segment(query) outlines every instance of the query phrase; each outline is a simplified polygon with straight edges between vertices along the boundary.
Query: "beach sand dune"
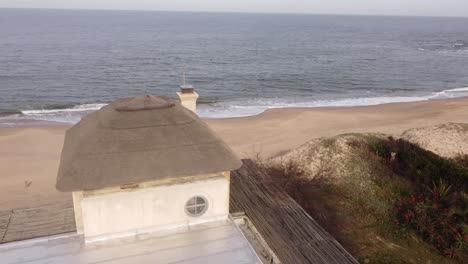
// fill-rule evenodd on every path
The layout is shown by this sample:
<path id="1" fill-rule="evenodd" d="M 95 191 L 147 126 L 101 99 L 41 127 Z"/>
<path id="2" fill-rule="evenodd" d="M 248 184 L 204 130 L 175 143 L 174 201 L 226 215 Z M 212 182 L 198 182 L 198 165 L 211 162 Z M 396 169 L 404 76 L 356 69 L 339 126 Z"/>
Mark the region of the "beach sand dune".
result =
<path id="1" fill-rule="evenodd" d="M 345 133 L 382 133 L 397 136 L 410 129 L 437 125 L 450 122 L 459 123 L 468 123 L 468 98 L 436 100 L 406 103 L 397 103 L 374 106 L 331 108 L 273 109 L 256 116 L 239 118 L 213 119 L 206 120 L 211 127 L 222 136 L 229 145 L 242 157 L 254 157 L 258 155 L 265 157 L 275 156 L 297 147 L 314 138 L 339 135 Z M 3 189 L 0 193 L 0 210 L 28 207 L 32 207 L 42 204 L 71 200 L 70 193 L 61 193 L 55 190 L 55 182 L 65 130 L 70 126 L 41 126 L 38 127 L 0 128 L 0 182 Z"/>
<path id="2" fill-rule="evenodd" d="M 444 157 L 453 158 L 459 155 L 468 155 L 468 124 L 462 123 L 447 123 L 439 125 L 421 128 L 416 128 L 406 131 L 402 134 L 402 138 L 417 144 L 421 147 Z"/>

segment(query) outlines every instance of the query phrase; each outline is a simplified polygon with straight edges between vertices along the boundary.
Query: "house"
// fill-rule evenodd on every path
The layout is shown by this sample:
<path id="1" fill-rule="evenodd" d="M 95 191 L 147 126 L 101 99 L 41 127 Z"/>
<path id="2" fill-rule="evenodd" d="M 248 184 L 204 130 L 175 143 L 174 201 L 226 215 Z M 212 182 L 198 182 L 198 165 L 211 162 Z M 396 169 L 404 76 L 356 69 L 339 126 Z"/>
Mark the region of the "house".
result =
<path id="1" fill-rule="evenodd" d="M 58 190 L 73 193 L 75 215 L 78 234 L 82 233 L 87 241 L 114 236 L 124 236 L 144 232 L 162 231 L 167 232 L 173 229 L 180 229 L 195 224 L 227 219 L 229 214 L 229 175 L 231 170 L 239 169 L 241 162 L 236 155 L 195 113 L 195 100 L 190 106 L 190 110 L 181 104 L 167 97 L 146 95 L 130 98 L 120 99 L 85 117 L 77 124 L 67 131 L 56 184 Z M 194 91 L 182 92 L 178 96 L 195 96 Z"/>

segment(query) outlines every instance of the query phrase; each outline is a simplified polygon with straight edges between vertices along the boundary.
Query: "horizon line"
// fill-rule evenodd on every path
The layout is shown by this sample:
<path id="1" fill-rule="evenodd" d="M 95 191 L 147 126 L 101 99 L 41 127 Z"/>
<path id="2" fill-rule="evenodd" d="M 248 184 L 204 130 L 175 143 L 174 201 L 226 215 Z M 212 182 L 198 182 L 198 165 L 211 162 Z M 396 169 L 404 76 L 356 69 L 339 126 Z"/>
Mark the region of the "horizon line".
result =
<path id="1" fill-rule="evenodd" d="M 376 14 L 354 13 L 328 13 L 298 12 L 272 12 L 250 11 L 231 11 L 225 10 L 215 11 L 193 10 L 173 10 L 141 9 L 123 9 L 101 8 L 61 8 L 59 7 L 55 8 L 49 7 L 45 8 L 39 7 L 1 7 L 0 5 L 0 9 L 9 9 L 32 10 L 53 10 L 76 11 L 116 11 L 123 12 L 127 11 L 140 12 L 157 12 L 180 13 L 192 13 L 235 14 L 259 14 L 268 15 L 266 14 L 275 15 L 314 15 L 347 16 L 363 16 L 386 17 L 417 17 L 440 18 L 468 18 L 468 16 L 444 15 L 425 15 L 403 14 Z"/>

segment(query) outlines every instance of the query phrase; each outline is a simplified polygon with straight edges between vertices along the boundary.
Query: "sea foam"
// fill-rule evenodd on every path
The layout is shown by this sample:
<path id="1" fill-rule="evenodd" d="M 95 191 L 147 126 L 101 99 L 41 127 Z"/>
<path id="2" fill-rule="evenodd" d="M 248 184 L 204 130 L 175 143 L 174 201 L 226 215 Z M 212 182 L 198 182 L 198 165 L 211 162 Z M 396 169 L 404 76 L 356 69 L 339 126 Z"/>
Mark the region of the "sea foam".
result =
<path id="1" fill-rule="evenodd" d="M 369 97 L 334 99 L 328 99 L 316 100 L 312 98 L 304 99 L 287 99 L 283 98 L 267 99 L 260 98 L 240 101 L 226 102 L 220 102 L 216 104 L 199 106 L 199 112 L 200 116 L 210 118 L 222 118 L 248 116 L 259 114 L 269 109 L 280 108 L 295 108 L 318 107 L 340 107 L 377 105 L 391 103 L 408 102 L 423 101 L 433 99 L 444 99 L 462 97 L 468 96 L 468 86 L 461 88 L 449 89 L 422 96 L 391 96 Z"/>
<path id="2" fill-rule="evenodd" d="M 208 118 L 225 118 L 250 116 L 259 114 L 269 109 L 280 108 L 331 107 L 363 106 L 376 105 L 390 103 L 407 102 L 424 101 L 424 100 L 454 98 L 468 96 L 468 87 L 456 88 L 437 91 L 427 95 L 417 96 L 386 96 L 333 99 L 296 98 L 258 98 L 228 101 L 220 101 L 209 103 L 199 104 L 198 108 L 198 112 L 201 117 Z M 25 122 L 32 120 L 54 122 L 73 124 L 79 122 L 83 116 L 100 109 L 107 104 L 97 103 L 95 104 L 87 104 L 77 105 L 70 108 L 60 109 L 46 109 L 24 110 L 19 113 L 0 117 L 0 124 L 8 124 Z"/>

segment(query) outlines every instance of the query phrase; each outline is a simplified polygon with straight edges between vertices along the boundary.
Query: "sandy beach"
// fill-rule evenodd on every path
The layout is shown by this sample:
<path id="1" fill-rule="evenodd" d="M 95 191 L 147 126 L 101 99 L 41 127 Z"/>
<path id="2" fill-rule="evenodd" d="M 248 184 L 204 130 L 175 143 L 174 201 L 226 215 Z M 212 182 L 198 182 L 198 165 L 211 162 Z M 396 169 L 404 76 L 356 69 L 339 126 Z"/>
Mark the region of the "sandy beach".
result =
<path id="1" fill-rule="evenodd" d="M 259 115 L 240 118 L 212 119 L 206 120 L 211 127 L 221 135 L 230 146 L 242 157 L 254 157 L 258 155 L 265 157 L 278 155 L 288 150 L 293 149 L 313 138 L 336 135 L 346 133 L 378 132 L 397 136 L 409 129 L 451 122 L 468 123 L 468 98 L 435 100 L 405 103 L 397 103 L 374 106 L 330 108 L 275 109 L 269 110 Z M 32 207 L 42 204 L 71 200 L 71 194 L 56 191 L 54 185 L 65 131 L 70 126 L 30 126 L 32 127 L 0 128 L 0 180 L 2 187 L 0 194 L 0 210 L 16 208 Z"/>

